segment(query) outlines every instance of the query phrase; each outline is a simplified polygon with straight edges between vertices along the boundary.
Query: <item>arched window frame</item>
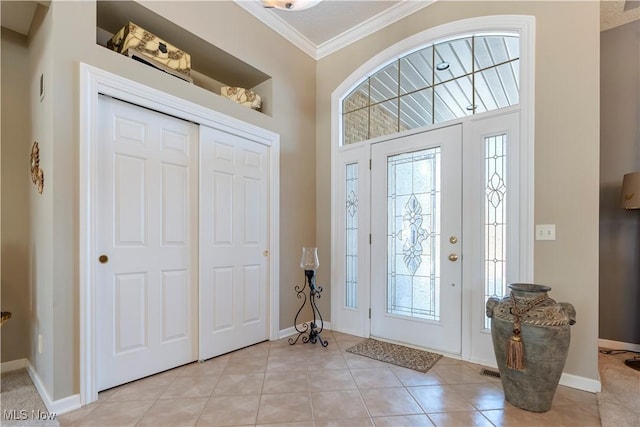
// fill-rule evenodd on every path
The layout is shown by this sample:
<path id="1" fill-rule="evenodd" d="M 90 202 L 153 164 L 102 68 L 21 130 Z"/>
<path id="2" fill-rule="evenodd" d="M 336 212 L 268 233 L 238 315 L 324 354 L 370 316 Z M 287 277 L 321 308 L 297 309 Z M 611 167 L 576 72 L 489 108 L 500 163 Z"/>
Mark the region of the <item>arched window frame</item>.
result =
<path id="1" fill-rule="evenodd" d="M 497 104 L 506 102 L 509 105 L 486 105 L 484 100 L 491 102 L 491 98 L 477 97 L 482 89 L 481 81 L 487 78 L 486 72 L 507 66 L 511 67 L 516 63 L 516 74 L 519 70 L 519 48 L 516 56 L 511 57 L 507 51 L 507 59 L 483 66 L 474 52 L 478 51 L 482 38 L 492 38 L 515 39 L 519 47 L 519 33 L 515 31 L 478 31 L 470 33 L 463 33 L 442 39 L 433 40 L 407 52 L 398 55 L 391 60 L 370 71 L 355 83 L 354 87 L 340 98 L 341 128 L 339 145 L 344 146 L 376 138 L 371 135 L 374 122 L 373 115 L 375 110 L 385 109 L 384 104 L 397 109 L 389 112 L 389 117 L 396 125 L 396 130 L 387 127 L 383 136 L 398 134 L 403 132 L 403 116 L 417 125 L 407 125 L 405 129 L 425 128 L 472 115 L 512 106 L 519 105 L 519 90 L 513 92 L 501 86 L 490 87 L 491 92 L 500 95 L 499 88 L 504 90 L 502 100 L 492 99 Z M 429 51 L 428 56 L 436 60 L 441 53 L 446 51 L 448 46 L 469 43 L 470 62 L 462 61 L 458 64 L 464 68 L 455 70 L 452 74 L 436 67 L 436 63 L 428 60 L 432 75 L 432 80 L 420 73 L 426 79 L 423 84 L 412 89 L 406 88 L 403 84 L 413 85 L 412 81 L 403 79 L 402 71 L 414 54 Z M 468 93 L 458 86 L 458 90 L 463 90 L 459 95 L 466 95 L 464 102 L 467 111 L 461 115 L 454 104 L 462 100 L 452 93 L 454 103 L 448 103 L 438 95 L 439 89 L 448 92 L 447 86 L 453 83 L 454 92 L 457 82 L 468 83 L 470 92 Z M 361 131 L 361 126 L 366 124 L 368 136 L 349 142 L 346 134 L 354 134 L 347 129 L 347 117 L 354 114 L 363 118 L 356 126 Z M 424 96 L 425 90 L 431 100 L 430 110 L 426 108 L 428 104 L 420 104 L 427 116 L 409 114 L 411 100 L 414 95 Z M 397 74 L 396 86 L 388 86 L 377 78 L 386 69 L 391 69 L 393 74 Z M 367 99 L 360 105 L 353 105 L 351 109 L 343 110 L 353 95 L 364 95 L 361 88 L 368 88 Z M 430 122 L 418 127 L 419 121 L 430 116 Z M 513 76 L 516 86 L 519 81 L 518 76 Z M 383 80 L 391 78 L 386 71 Z M 443 119 L 442 115 L 453 115 Z M 356 96 L 356 104 L 361 103 Z M 384 93 L 379 93 L 379 86 Z M 374 91 L 379 94 L 374 97 Z M 484 80 L 486 85 L 491 84 Z"/>
<path id="2" fill-rule="evenodd" d="M 336 88 L 331 97 L 332 151 L 337 145 L 341 148 L 343 130 L 342 125 L 342 100 L 367 78 L 390 63 L 434 43 L 439 43 L 458 38 L 463 35 L 478 33 L 517 33 L 520 39 L 520 105 L 526 110 L 533 106 L 534 96 L 534 64 L 535 40 L 534 36 L 535 24 L 535 18 L 531 16 L 511 15 L 499 15 L 464 19 L 425 30 L 407 38 L 384 50 L 360 66 Z M 533 107 L 527 113 L 531 122 L 533 122 Z"/>

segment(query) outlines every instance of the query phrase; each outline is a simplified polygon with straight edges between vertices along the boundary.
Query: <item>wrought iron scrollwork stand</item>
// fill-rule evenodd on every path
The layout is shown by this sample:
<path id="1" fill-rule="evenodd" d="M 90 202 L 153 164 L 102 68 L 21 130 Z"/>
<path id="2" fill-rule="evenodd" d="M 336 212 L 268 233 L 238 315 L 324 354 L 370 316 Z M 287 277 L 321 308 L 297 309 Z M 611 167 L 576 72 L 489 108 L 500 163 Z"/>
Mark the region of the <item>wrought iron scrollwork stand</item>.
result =
<path id="1" fill-rule="evenodd" d="M 297 293 L 297 298 L 304 300 L 295 317 L 294 323 L 295 329 L 298 333 L 297 337 L 288 339 L 290 345 L 294 345 L 302 336 L 302 343 L 310 342 L 314 344 L 319 341 L 323 347 L 327 347 L 328 341 L 322 339 L 321 334 L 324 328 L 324 323 L 321 315 L 315 300 L 321 298 L 322 287 L 315 287 L 315 270 L 305 270 L 306 282 L 302 287 L 296 284 L 295 289 Z M 313 319 L 311 323 L 305 322 L 300 328 L 298 325 L 298 318 L 307 302 L 307 297 L 304 290 L 309 286 L 309 300 L 313 315 Z M 321 321 L 318 328 L 317 320 Z"/>

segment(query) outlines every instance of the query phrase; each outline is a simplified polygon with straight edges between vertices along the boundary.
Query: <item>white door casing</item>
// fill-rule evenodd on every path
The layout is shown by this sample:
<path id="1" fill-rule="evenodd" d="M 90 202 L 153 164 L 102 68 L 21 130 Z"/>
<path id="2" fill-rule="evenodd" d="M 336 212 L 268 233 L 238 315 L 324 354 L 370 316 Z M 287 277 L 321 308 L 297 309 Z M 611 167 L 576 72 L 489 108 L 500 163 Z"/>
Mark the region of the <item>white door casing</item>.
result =
<path id="1" fill-rule="evenodd" d="M 80 384 L 79 405 L 85 405 L 98 399 L 97 370 L 98 336 L 97 313 L 98 307 L 97 288 L 100 264 L 96 261 L 100 254 L 97 249 L 98 175 L 98 166 L 102 159 L 99 154 L 99 94 L 107 95 L 144 108 L 159 112 L 255 141 L 268 147 L 269 183 L 269 249 L 268 267 L 269 281 L 268 310 L 267 314 L 270 340 L 279 338 L 279 242 L 279 135 L 275 133 L 164 92 L 83 63 L 79 63 L 79 167 L 79 327 L 80 364 L 79 369 Z M 195 309 L 193 315 L 197 316 Z"/>
<path id="2" fill-rule="evenodd" d="M 97 215 L 96 250 L 102 259 L 95 259 L 97 273 L 98 391 L 194 361 L 196 354 L 196 326 L 194 313 L 197 294 L 197 141 L 198 127 L 194 124 L 107 97 L 101 96 L 99 101 L 98 144 Z"/>
<path id="3" fill-rule="evenodd" d="M 461 251 L 462 211 L 462 126 L 456 125 L 372 144 L 371 201 L 371 336 L 453 354 L 461 354 L 462 261 Z M 398 179 L 393 178 L 397 170 Z M 431 291 L 427 285 L 432 283 Z"/>
<path id="4" fill-rule="evenodd" d="M 268 268 L 269 174 L 268 147 L 253 141 L 210 128 L 201 126 L 200 133 L 200 288 L 199 360 L 203 360 L 268 339 Z"/>

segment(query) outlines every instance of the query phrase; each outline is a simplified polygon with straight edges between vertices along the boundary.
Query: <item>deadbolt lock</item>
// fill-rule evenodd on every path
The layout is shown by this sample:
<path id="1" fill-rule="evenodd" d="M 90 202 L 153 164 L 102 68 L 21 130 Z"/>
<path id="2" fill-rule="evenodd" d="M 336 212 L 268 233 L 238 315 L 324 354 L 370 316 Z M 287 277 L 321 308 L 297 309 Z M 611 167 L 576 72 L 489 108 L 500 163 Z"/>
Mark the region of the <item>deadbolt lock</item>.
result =
<path id="1" fill-rule="evenodd" d="M 456 244 L 458 242 L 458 238 L 455 236 L 451 236 L 449 240 L 451 244 Z"/>
<path id="2" fill-rule="evenodd" d="M 98 260 L 99 260 L 100 263 L 105 264 L 107 263 L 109 259 L 108 256 L 103 254 L 104 255 L 100 255 Z"/>

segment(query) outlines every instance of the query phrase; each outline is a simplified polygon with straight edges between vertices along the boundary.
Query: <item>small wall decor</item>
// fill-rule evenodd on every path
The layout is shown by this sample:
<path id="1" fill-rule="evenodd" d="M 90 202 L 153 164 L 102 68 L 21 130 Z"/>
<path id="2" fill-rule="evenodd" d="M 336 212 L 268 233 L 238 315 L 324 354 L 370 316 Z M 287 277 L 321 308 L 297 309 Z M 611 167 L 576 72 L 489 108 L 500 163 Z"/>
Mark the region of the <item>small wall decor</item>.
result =
<path id="1" fill-rule="evenodd" d="M 40 169 L 39 164 L 39 145 L 37 141 L 34 141 L 31 152 L 30 160 L 30 165 L 31 177 L 32 181 L 36 186 L 39 193 L 42 194 L 44 187 L 44 172 Z"/>
<path id="2" fill-rule="evenodd" d="M 162 39 L 133 23 L 130 22 L 119 30 L 107 43 L 107 48 L 131 57 L 136 60 L 152 66 L 189 82 L 194 82 L 190 76 L 191 70 L 191 58 L 189 54 L 174 46 L 168 43 Z"/>
<path id="3" fill-rule="evenodd" d="M 239 104 L 250 108 L 255 110 L 260 111 L 261 107 L 261 96 L 247 89 L 239 87 L 225 87 L 227 86 L 221 88 L 221 96 L 231 100 Z"/>

